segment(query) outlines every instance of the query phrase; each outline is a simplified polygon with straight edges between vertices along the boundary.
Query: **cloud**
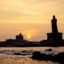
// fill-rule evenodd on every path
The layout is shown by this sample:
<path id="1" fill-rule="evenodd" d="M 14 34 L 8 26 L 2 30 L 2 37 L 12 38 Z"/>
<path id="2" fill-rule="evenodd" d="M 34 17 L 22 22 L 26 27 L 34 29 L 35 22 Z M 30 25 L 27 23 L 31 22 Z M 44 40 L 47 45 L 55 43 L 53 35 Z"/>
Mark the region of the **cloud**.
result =
<path id="1" fill-rule="evenodd" d="M 55 11 L 57 11 L 58 10 L 59 11 L 58 2 L 60 5 L 62 2 L 64 2 L 63 0 L 61 1 L 60 0 L 54 0 L 52 1 L 52 0 L 0 0 L 0 17 L 5 17 L 6 18 L 6 17 L 15 17 L 15 16 L 18 17 L 18 16 L 21 16 L 22 17 L 22 16 L 30 16 L 33 17 L 34 16 L 34 17 L 38 15 L 39 16 L 39 15 L 41 16 L 41 15 L 45 15 L 49 13 L 56 13 Z M 60 6 L 61 7 L 61 5 Z M 60 2 L 60 3 L 59 2 Z"/>
<path id="2" fill-rule="evenodd" d="M 18 12 L 14 11 L 16 12 L 12 11 L 0 11 L 0 18 L 14 18 L 19 17 L 30 16 L 34 16 L 32 14 L 28 14 L 23 12 Z"/>
<path id="3" fill-rule="evenodd" d="M 64 1 L 63 0 L 59 1 L 61 0 L 0 0 L 0 19 L 3 18 L 4 19 L 6 18 L 10 18 L 14 19 L 12 18 L 16 19 L 18 19 L 16 18 L 23 20 L 21 19 L 28 20 L 37 20 L 35 19 L 39 20 L 37 19 L 41 20 L 47 18 L 49 16 L 54 15 L 52 14 L 60 15 L 58 14 L 63 15 L 64 13 L 63 14 L 64 9 L 63 6 L 64 8 L 64 4 L 61 3 L 64 3 Z M 60 11 L 60 9 L 61 9 L 61 10 Z"/>

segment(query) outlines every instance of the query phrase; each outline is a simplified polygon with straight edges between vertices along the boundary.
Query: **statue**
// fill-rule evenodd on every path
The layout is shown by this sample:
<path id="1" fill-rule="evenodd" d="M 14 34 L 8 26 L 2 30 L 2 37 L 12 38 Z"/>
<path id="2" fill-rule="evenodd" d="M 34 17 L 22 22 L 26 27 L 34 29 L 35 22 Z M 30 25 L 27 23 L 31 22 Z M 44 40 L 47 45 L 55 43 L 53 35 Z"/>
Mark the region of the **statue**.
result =
<path id="1" fill-rule="evenodd" d="M 54 15 L 53 18 L 51 22 L 52 24 L 52 33 L 47 33 L 47 39 L 50 43 L 54 42 L 52 43 L 62 41 L 62 33 L 59 33 L 57 27 L 57 20 Z"/>
<path id="2" fill-rule="evenodd" d="M 57 18 L 56 20 L 55 16 L 53 16 L 52 23 L 52 33 L 58 33 L 57 24 Z"/>

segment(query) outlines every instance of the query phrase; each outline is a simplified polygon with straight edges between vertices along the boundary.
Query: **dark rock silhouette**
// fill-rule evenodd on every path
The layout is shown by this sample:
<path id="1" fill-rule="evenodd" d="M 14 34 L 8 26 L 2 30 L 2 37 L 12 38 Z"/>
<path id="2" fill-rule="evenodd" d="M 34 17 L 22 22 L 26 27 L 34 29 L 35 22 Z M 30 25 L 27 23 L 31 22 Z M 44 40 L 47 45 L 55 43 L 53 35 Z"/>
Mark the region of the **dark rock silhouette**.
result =
<path id="1" fill-rule="evenodd" d="M 40 52 L 35 51 L 32 55 L 32 58 L 35 59 L 40 59 L 41 61 L 41 56 L 42 56 Z"/>
<path id="2" fill-rule="evenodd" d="M 14 53 L 14 55 L 22 55 L 19 53 Z"/>
<path id="3" fill-rule="evenodd" d="M 64 52 L 60 53 L 56 55 L 53 56 L 52 60 L 54 61 L 58 61 L 62 63 L 64 63 Z"/>
<path id="4" fill-rule="evenodd" d="M 60 62 L 62 64 L 64 64 L 64 52 L 61 52 L 57 54 L 51 54 L 53 53 L 49 54 L 42 53 L 35 51 L 32 56 L 31 58 L 35 60 L 41 60 L 46 61 L 50 60 L 48 61 Z"/>
<path id="5" fill-rule="evenodd" d="M 52 49 L 47 49 L 44 51 L 52 51 Z"/>

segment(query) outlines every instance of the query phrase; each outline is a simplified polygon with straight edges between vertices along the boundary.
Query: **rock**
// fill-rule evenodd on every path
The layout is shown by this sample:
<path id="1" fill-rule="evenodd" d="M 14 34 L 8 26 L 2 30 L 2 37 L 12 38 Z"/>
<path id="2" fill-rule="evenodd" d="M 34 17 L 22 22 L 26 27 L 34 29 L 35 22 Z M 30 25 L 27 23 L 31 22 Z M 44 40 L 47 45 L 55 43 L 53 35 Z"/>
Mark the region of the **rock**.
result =
<path id="1" fill-rule="evenodd" d="M 40 60 L 48 61 L 48 60 L 56 62 L 64 63 L 64 52 L 63 52 L 56 54 L 52 54 L 54 53 L 50 54 L 42 53 L 35 51 L 32 56 L 33 59 Z"/>
<path id="2" fill-rule="evenodd" d="M 58 61 L 64 63 L 64 52 L 60 52 L 62 53 L 58 53 L 58 54 L 53 56 L 53 61 Z"/>
<path id="3" fill-rule="evenodd" d="M 32 58 L 35 59 L 40 59 L 41 57 L 41 53 L 37 51 L 35 51 L 34 53 L 33 51 Z"/>
<path id="4" fill-rule="evenodd" d="M 14 53 L 14 55 L 21 55 L 21 53 Z"/>
<path id="5" fill-rule="evenodd" d="M 47 49 L 44 51 L 52 51 L 52 49 Z"/>

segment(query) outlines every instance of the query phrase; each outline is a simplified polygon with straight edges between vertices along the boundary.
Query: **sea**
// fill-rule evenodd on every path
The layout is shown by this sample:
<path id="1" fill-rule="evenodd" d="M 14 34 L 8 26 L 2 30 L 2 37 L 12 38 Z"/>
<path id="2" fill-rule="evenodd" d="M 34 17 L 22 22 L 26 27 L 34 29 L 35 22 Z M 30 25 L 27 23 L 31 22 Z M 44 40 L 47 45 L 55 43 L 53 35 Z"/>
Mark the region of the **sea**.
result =
<path id="1" fill-rule="evenodd" d="M 52 49 L 53 51 L 54 52 L 58 52 L 56 53 L 60 52 L 64 52 L 64 47 L 0 47 L 0 64 L 61 64 L 59 62 L 47 61 L 42 61 L 44 60 L 40 61 L 38 60 L 34 60 L 30 57 L 32 57 L 32 53 L 35 51 L 41 51 L 41 52 L 46 50 L 47 49 Z M 22 55 L 16 55 L 13 53 L 20 53 Z"/>

